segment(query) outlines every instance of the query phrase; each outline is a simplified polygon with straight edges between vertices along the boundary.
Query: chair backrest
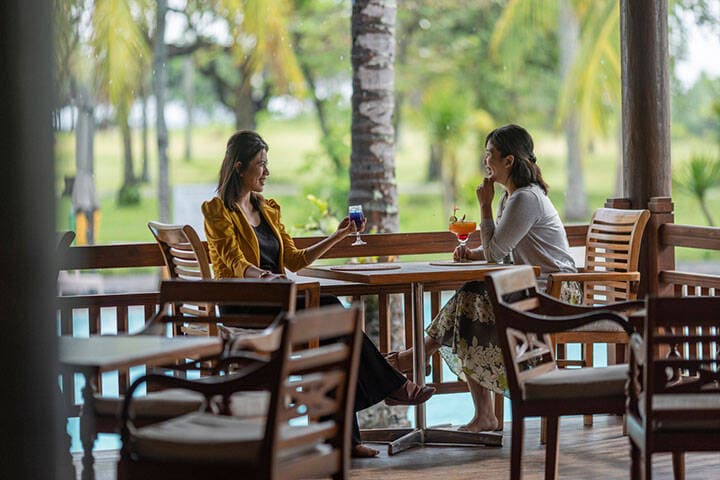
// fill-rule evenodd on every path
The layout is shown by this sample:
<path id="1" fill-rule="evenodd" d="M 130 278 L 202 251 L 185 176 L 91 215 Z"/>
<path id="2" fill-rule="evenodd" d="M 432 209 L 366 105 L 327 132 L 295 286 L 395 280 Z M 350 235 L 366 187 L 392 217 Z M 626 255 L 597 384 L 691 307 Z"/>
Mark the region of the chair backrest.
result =
<path id="1" fill-rule="evenodd" d="M 63 231 L 61 232 L 56 232 L 56 245 L 58 256 L 63 255 L 66 253 L 76 236 L 75 232 L 71 231 Z"/>
<path id="2" fill-rule="evenodd" d="M 189 280 L 208 279 L 212 278 L 210 263 L 204 247 L 197 233 L 191 225 L 176 225 L 166 224 L 150 221 L 148 225 L 160 248 L 168 271 L 169 277 Z"/>
<path id="3" fill-rule="evenodd" d="M 534 333 L 525 330 L 534 322 L 524 314 L 542 307 L 536 288 L 536 280 L 533 268 L 529 266 L 519 266 L 515 268 L 491 272 L 485 278 L 488 293 L 494 312 L 498 337 L 503 354 L 511 399 L 520 399 L 524 397 L 524 381 L 557 368 L 551 341 L 550 335 Z"/>
<path id="4" fill-rule="evenodd" d="M 72 243 L 76 236 L 75 232 L 71 231 L 63 231 L 59 232 L 56 232 L 56 258 L 55 260 L 58 267 L 57 274 L 59 274 L 59 265 L 62 260 L 67 254 Z M 59 292 L 59 285 L 56 286 Z"/>
<path id="5" fill-rule="evenodd" d="M 191 280 L 212 279 L 212 274 L 208 256 L 196 231 L 189 225 L 176 225 L 166 224 L 150 221 L 148 227 L 156 240 L 163 256 L 169 278 L 174 279 Z M 215 316 L 215 305 L 211 303 L 196 303 L 176 303 L 172 307 L 180 313 L 195 316 Z"/>
<path id="6" fill-rule="evenodd" d="M 289 280 L 235 279 L 215 279 L 190 282 L 183 280 L 168 280 L 161 282 L 159 300 L 161 307 L 183 303 L 205 303 L 223 306 L 235 306 L 249 313 L 239 313 L 223 314 L 222 310 L 214 320 L 226 326 L 249 328 L 264 328 L 270 325 L 279 312 L 285 312 L 290 315 L 294 314 L 296 305 L 296 285 Z M 159 316 L 157 321 L 174 323 L 193 322 L 193 318 L 175 311 L 172 315 Z M 198 317 L 197 323 L 206 323 L 208 318 Z M 253 308 L 262 310 L 253 312 Z"/>
<path id="7" fill-rule="evenodd" d="M 349 308 L 336 306 L 308 309 L 299 312 L 287 322 L 281 343 L 277 381 L 273 382 L 265 439 L 262 453 L 272 473 L 268 478 L 297 478 L 321 475 L 346 479 L 350 462 L 350 441 L 355 392 L 361 345 L 361 327 L 362 310 L 357 304 Z M 307 445 L 315 445 L 319 442 L 325 443 L 329 451 L 315 450 L 288 465 L 283 463 L 284 453 L 298 450 Z M 319 338 L 321 347 L 309 349 L 308 341 Z M 306 422 L 306 426 L 293 428 L 297 424 Z"/>
<path id="8" fill-rule="evenodd" d="M 650 215 L 649 210 L 630 210 L 606 208 L 600 208 L 594 213 L 589 226 L 586 241 L 585 272 L 637 272 L 642 237 Z M 635 284 L 626 281 L 610 282 L 606 280 L 596 282 L 590 281 L 584 281 L 584 304 L 609 304 L 624 300 L 633 300 L 637 298 L 637 289 Z"/>
<path id="9" fill-rule="evenodd" d="M 647 424 L 651 425 L 654 420 L 687 420 L 688 408 L 678 409 L 673 413 L 672 405 L 693 404 L 699 407 L 693 411 L 701 417 L 716 418 L 720 409 L 720 375 L 718 367 L 720 360 L 720 297 L 649 297 L 647 303 L 647 315 L 644 328 L 644 337 L 634 334 L 632 339 L 634 359 L 640 354 L 644 368 L 638 368 L 639 362 L 633 361 L 631 381 L 629 392 L 631 409 L 638 402 L 645 402 L 644 411 L 647 416 Z M 658 395 L 663 396 L 662 402 L 652 398 Z M 636 348 L 643 340 L 645 345 L 642 349 Z M 644 396 L 638 396 L 642 389 Z M 703 403 L 707 409 L 703 411 Z"/>

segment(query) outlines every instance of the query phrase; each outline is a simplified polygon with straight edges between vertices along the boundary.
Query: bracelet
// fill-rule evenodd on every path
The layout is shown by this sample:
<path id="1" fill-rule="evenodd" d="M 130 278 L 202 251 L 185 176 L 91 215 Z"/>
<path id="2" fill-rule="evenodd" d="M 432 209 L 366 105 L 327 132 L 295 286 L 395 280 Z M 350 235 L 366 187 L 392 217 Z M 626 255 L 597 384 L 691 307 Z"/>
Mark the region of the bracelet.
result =
<path id="1" fill-rule="evenodd" d="M 272 275 L 272 272 L 265 270 L 259 275 L 258 279 L 259 278 L 263 278 L 267 276 Z"/>

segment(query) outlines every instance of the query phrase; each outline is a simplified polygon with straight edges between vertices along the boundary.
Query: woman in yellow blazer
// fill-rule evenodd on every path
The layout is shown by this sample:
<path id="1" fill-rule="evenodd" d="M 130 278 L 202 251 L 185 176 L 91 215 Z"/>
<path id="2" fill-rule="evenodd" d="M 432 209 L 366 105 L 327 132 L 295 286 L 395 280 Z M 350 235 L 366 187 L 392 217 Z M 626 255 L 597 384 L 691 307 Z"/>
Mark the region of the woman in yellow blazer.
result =
<path id="1" fill-rule="evenodd" d="M 298 249 L 282 223 L 279 205 L 273 199 L 265 200 L 261 194 L 269 174 L 267 157 L 268 145 L 256 132 L 239 131 L 229 139 L 220 173 L 216 197 L 203 203 L 202 208 L 210 256 L 216 278 L 260 278 L 271 279 L 284 277 L 285 269 L 296 271 L 310 264 L 337 243 L 356 231 L 354 223 L 345 216 L 333 234 L 306 249 Z M 369 338 L 364 335 L 355 401 L 355 412 L 384 400 L 389 404 L 415 405 L 424 402 L 436 391 L 433 387 L 421 387 L 405 378 L 402 374 L 389 365 Z M 374 457 L 380 452 L 361 444 L 358 424 L 356 418 L 353 423 L 353 457 Z M 321 304 L 339 304 L 339 300 L 333 296 L 321 295 Z"/>

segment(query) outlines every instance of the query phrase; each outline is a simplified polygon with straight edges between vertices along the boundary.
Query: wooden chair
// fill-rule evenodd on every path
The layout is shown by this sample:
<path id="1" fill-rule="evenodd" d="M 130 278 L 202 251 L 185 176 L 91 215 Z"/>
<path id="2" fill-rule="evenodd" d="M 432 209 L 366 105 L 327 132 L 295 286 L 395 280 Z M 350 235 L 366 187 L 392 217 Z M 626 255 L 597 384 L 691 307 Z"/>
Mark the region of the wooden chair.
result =
<path id="1" fill-rule="evenodd" d="M 147 225 L 159 245 L 166 266 L 168 277 L 172 279 L 195 280 L 212 279 L 212 271 L 207 253 L 197 233 L 192 226 L 167 224 L 151 221 Z M 215 316 L 215 305 L 206 303 L 195 304 L 187 303 L 181 303 L 172 306 L 180 312 L 195 316 Z M 188 335 L 216 335 L 217 331 L 211 323 L 197 323 L 192 329 L 187 325 L 178 325 L 179 330 Z"/>
<path id="2" fill-rule="evenodd" d="M 586 241 L 585 267 L 577 273 L 559 273 L 548 275 L 547 293 L 559 299 L 562 282 L 575 281 L 583 283 L 583 304 L 588 305 L 608 305 L 616 302 L 636 299 L 640 276 L 638 265 L 642 237 L 650 215 L 649 210 L 632 210 L 601 208 L 594 213 L 589 226 Z M 595 343 L 605 343 L 614 346 L 614 356 L 608 350 L 608 364 L 627 362 L 626 350 L 629 339 L 622 330 L 606 322 L 580 329 L 550 336 L 556 348 L 559 366 L 575 365 L 580 366 L 592 366 L 594 362 L 593 347 Z M 565 346 L 569 343 L 579 343 L 581 347 L 580 360 L 567 360 Z M 592 416 L 587 415 L 583 421 L 586 426 L 592 425 Z"/>
<path id="3" fill-rule="evenodd" d="M 183 302 L 211 303 L 221 305 L 261 306 L 274 308 L 281 312 L 295 313 L 296 285 L 288 280 L 229 279 L 225 280 L 201 280 L 194 282 L 179 280 L 170 280 L 161 282 L 159 298 L 161 309 L 137 334 L 146 335 L 166 335 L 168 324 L 206 321 L 205 317 L 195 318 L 170 312 L 167 306 Z M 152 391 L 145 396 L 135 398 L 134 411 L 137 424 L 150 424 L 197 410 L 203 401 L 202 396 L 189 391 L 167 390 Z M 93 405 L 95 432 L 116 432 L 124 397 L 109 397 L 96 393 Z M 220 313 L 213 319 L 223 324 L 255 329 L 268 329 L 278 314 L 238 315 L 224 315 Z M 242 402 L 239 397 L 229 403 L 234 414 L 240 416 L 257 416 L 270 399 L 267 395 L 262 393 L 251 396 L 253 405 L 248 405 L 247 395 Z M 213 371 L 219 359 L 200 358 L 180 365 L 167 365 L 165 369 L 175 374 L 183 375 L 189 370 Z M 269 332 L 260 332 L 254 340 L 251 336 L 243 343 L 238 343 L 236 348 L 268 350 L 273 346 L 267 338 Z M 225 355 L 231 351 L 228 344 Z M 258 356 L 251 359 L 258 360 Z"/>
<path id="4" fill-rule="evenodd" d="M 131 386 L 123 410 L 122 448 L 118 471 L 119 480 L 136 478 L 209 479 L 245 478 L 268 479 L 290 479 L 322 476 L 343 479 L 348 477 L 353 403 L 361 342 L 360 307 L 349 308 L 333 307 L 305 310 L 284 320 L 280 347 L 265 366 L 251 366 L 234 374 L 191 381 L 153 374 L 140 378 Z M 262 386 L 269 389 L 271 398 L 266 418 L 246 420 L 205 410 L 192 413 L 164 422 L 144 427 L 135 426 L 129 414 L 137 386 L 149 380 L 171 387 L 187 388 L 202 394 L 209 405 L 214 397 L 230 395 L 241 390 Z M 309 350 L 303 346 L 315 336 L 323 340 L 321 347 Z"/>
<path id="5" fill-rule="evenodd" d="M 631 479 L 652 479 L 652 454 L 658 452 L 672 452 L 674 479 L 684 479 L 685 467 L 684 452 L 707 451 L 720 451 L 720 374 L 718 370 L 720 337 L 720 297 L 654 298 L 648 300 L 643 336 L 634 333 L 631 343 L 631 374 L 628 388 L 627 425 L 631 448 Z"/>
<path id="6" fill-rule="evenodd" d="M 557 479 L 558 459 L 558 437 L 559 417 L 565 415 L 604 413 L 623 414 L 625 406 L 625 385 L 628 373 L 627 365 L 616 365 L 605 368 L 558 368 L 549 335 L 603 320 L 614 322 L 626 332 L 633 333 L 624 316 L 609 310 L 565 304 L 537 291 L 533 269 L 527 266 L 489 273 L 486 279 L 489 296 L 493 306 L 500 345 L 503 353 L 512 409 L 511 480 L 520 480 L 525 417 L 533 416 L 547 417 L 547 434 L 545 479 Z"/>
<path id="7" fill-rule="evenodd" d="M 640 276 L 638 265 L 642 237 L 650 215 L 648 210 L 631 210 L 600 208 L 594 213 L 589 226 L 586 241 L 585 267 L 577 273 L 559 273 L 548 275 L 547 293 L 559 299 L 562 282 L 577 281 L 583 283 L 583 304 L 588 305 L 608 305 L 616 302 L 636 299 Z M 594 362 L 593 343 L 604 343 L 614 346 L 614 356 L 608 350 L 608 364 L 627 362 L 627 347 L 629 339 L 624 331 L 606 322 L 573 331 L 566 332 L 550 336 L 556 349 L 558 364 L 563 367 L 568 365 L 585 366 L 592 366 Z M 568 360 L 565 347 L 569 343 L 580 343 L 580 360 Z M 585 426 L 591 426 L 593 422 L 592 415 L 587 415 L 584 419 Z"/>
<path id="8" fill-rule="evenodd" d="M 556 298 L 560 298 L 561 287 L 563 282 L 575 281 L 583 283 L 583 304 L 588 305 L 608 305 L 616 302 L 636 299 L 640 276 L 638 265 L 642 237 L 650 215 L 649 210 L 631 210 L 600 208 L 594 213 L 589 226 L 586 241 L 585 267 L 577 273 L 559 273 L 548 275 L 547 293 Z M 615 326 L 607 323 L 551 336 L 556 347 L 560 366 L 572 365 L 593 366 L 593 343 L 602 343 L 627 345 L 629 339 L 623 331 Z M 565 345 L 569 343 L 581 343 L 581 359 L 577 361 L 566 360 Z M 619 352 L 625 352 L 624 348 L 619 351 L 617 360 L 608 363 L 622 363 L 628 358 Z M 591 424 L 592 420 L 588 417 L 585 424 Z"/>

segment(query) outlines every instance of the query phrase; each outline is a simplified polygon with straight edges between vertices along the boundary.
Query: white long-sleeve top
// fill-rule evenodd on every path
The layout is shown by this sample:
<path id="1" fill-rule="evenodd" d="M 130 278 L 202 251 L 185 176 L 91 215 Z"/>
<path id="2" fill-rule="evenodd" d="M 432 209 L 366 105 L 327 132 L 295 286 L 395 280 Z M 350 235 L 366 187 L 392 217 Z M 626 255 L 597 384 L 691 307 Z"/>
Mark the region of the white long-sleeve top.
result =
<path id="1" fill-rule="evenodd" d="M 485 258 L 492 262 L 500 262 L 510 255 L 513 263 L 540 266 L 541 272 L 538 283 L 544 290 L 547 274 L 559 272 L 576 272 L 575 264 L 569 249 L 566 233 L 557 211 L 548 197 L 536 183 L 532 185 L 515 190 L 512 195 L 504 194 L 498 207 L 497 223 L 491 219 L 484 219 L 481 223 L 481 234 Z"/>

